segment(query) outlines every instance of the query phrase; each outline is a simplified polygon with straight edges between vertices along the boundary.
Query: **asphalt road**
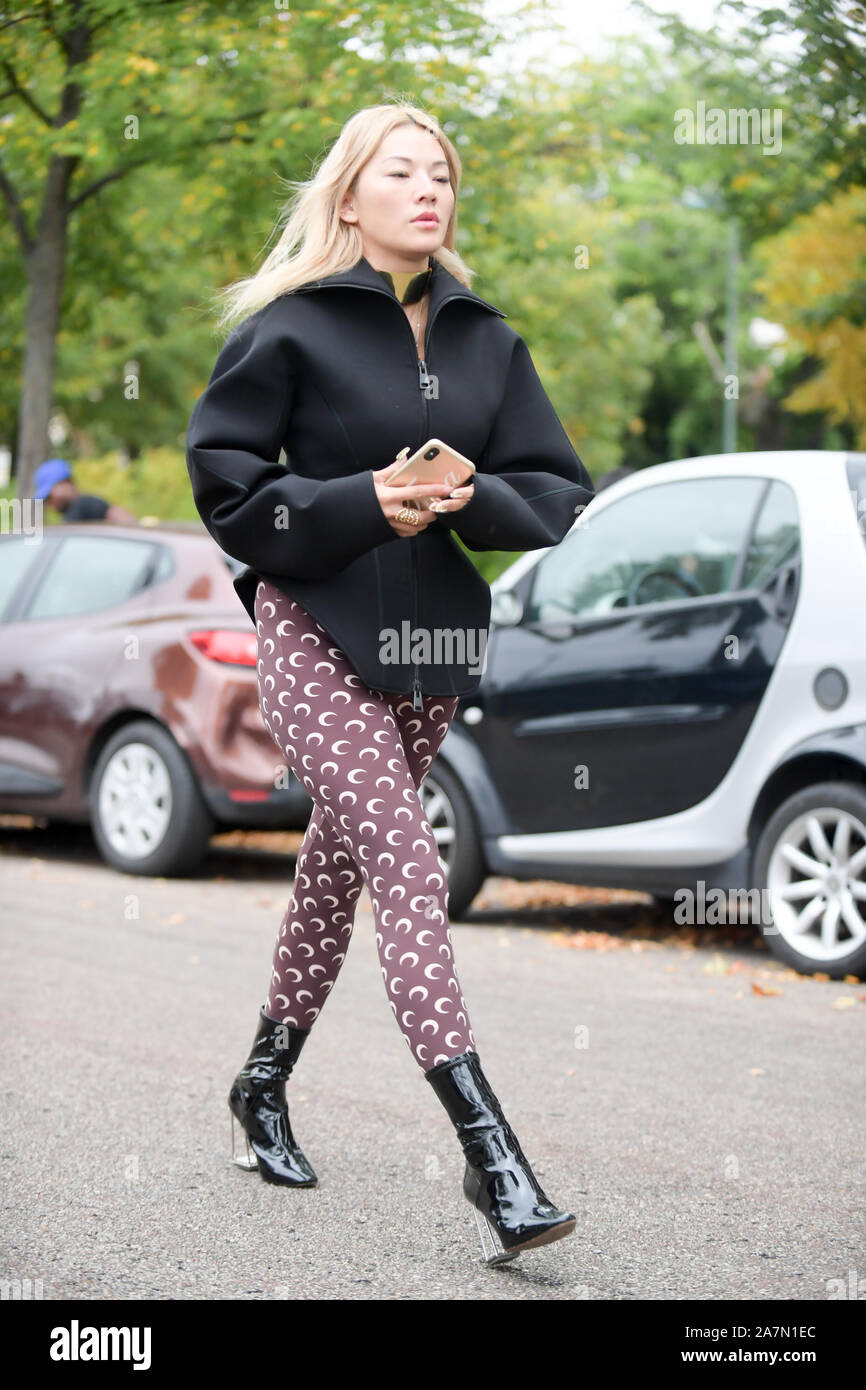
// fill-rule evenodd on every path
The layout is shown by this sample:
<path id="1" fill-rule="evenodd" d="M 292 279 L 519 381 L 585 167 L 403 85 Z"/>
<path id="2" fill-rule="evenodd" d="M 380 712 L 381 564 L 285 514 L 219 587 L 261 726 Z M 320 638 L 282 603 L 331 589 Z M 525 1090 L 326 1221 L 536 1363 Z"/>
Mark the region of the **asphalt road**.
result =
<path id="1" fill-rule="evenodd" d="M 636 897 L 585 894 L 523 908 L 512 884 L 491 880 L 472 914 L 455 927 L 456 962 L 484 1069 L 549 1196 L 578 1215 L 576 1235 L 492 1271 L 482 1264 L 472 1208 L 461 1194 L 462 1158 L 454 1130 L 399 1033 L 385 997 L 366 892 L 344 968 L 287 1087 L 294 1131 L 320 1177 L 317 1190 L 276 1188 L 229 1163 L 228 1089 L 251 1044 L 293 871 L 293 858 L 213 848 L 200 877 L 178 880 L 130 878 L 104 867 L 83 832 L 0 832 L 0 902 L 4 1033 L 2 1142 L 3 1239 L 0 1279 L 41 1280 L 42 1297 L 50 1299 L 827 1300 L 836 1280 L 866 1277 L 863 1069 L 866 985 L 800 977 L 778 965 L 750 935 L 711 931 L 701 938 L 673 927 Z"/>

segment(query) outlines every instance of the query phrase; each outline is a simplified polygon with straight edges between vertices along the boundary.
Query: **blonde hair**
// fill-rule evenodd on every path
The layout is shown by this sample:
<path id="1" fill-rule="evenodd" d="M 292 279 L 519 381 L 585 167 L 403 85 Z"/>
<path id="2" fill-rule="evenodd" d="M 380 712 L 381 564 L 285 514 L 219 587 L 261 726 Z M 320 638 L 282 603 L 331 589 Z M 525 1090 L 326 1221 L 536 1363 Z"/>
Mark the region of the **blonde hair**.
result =
<path id="1" fill-rule="evenodd" d="M 448 165 L 455 202 L 442 245 L 433 257 L 469 289 L 475 272 L 469 269 L 454 248 L 457 214 L 457 194 L 462 168 L 457 150 L 432 117 L 407 100 L 400 99 L 358 110 L 350 118 L 309 180 L 281 180 L 294 191 L 283 209 L 269 240 L 282 222 L 283 228 L 278 240 L 256 273 L 237 281 L 217 294 L 217 306 L 222 305 L 217 328 L 229 327 L 282 294 L 289 293 L 297 287 L 352 267 L 363 257 L 363 239 L 359 225 L 342 222 L 339 213 L 344 197 L 353 190 L 360 172 L 392 129 L 411 122 L 429 131 L 438 139 Z"/>

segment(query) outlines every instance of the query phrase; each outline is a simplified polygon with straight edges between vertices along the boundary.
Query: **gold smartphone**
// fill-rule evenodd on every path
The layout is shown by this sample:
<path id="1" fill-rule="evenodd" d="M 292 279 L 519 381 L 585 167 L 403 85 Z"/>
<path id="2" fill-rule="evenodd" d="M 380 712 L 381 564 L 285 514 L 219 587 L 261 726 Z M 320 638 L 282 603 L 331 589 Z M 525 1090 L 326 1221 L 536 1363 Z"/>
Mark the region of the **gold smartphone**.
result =
<path id="1" fill-rule="evenodd" d="M 470 480 L 476 470 L 473 462 L 439 439 L 431 438 L 401 464 L 388 480 L 388 486 L 411 485 L 419 483 L 446 483 L 453 489 Z M 444 499 L 433 497 L 419 499 L 428 510 L 431 502 Z"/>

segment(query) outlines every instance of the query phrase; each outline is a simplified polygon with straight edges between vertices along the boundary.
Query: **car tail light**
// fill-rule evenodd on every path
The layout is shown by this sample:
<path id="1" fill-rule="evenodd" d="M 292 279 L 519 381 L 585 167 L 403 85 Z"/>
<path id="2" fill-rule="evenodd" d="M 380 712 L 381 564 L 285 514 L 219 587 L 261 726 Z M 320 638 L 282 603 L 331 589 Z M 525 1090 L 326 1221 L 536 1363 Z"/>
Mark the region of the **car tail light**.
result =
<path id="1" fill-rule="evenodd" d="M 247 633 L 234 630 L 213 629 L 191 631 L 188 635 L 190 640 L 200 652 L 210 660 L 232 665 L 253 666 L 257 665 L 257 636 L 255 632 Z"/>

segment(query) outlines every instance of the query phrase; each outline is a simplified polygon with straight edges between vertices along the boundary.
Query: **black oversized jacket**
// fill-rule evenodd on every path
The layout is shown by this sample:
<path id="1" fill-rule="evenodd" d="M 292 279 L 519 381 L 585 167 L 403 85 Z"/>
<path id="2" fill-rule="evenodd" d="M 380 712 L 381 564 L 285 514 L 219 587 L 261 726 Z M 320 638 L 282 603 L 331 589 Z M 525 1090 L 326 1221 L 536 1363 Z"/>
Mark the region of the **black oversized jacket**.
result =
<path id="1" fill-rule="evenodd" d="M 411 326 L 389 283 L 364 257 L 352 267 L 278 297 L 240 323 L 228 337 L 189 420 L 186 457 L 195 503 L 206 527 L 223 550 L 248 566 L 235 580 L 236 590 L 254 622 L 254 596 L 260 575 L 303 606 L 327 631 L 369 687 L 391 692 L 436 695 L 464 695 L 480 683 L 490 616 L 490 588 L 450 533 L 454 529 L 471 550 L 526 550 L 558 544 L 594 491 L 590 480 L 541 384 L 523 338 L 503 322 L 506 315 L 464 286 L 434 258 L 423 363 L 419 362 Z M 462 510 L 439 517 L 415 537 L 399 537 L 382 511 L 370 472 L 387 466 L 406 445 L 413 452 L 430 437 L 438 437 L 475 462 L 474 497 Z"/>

